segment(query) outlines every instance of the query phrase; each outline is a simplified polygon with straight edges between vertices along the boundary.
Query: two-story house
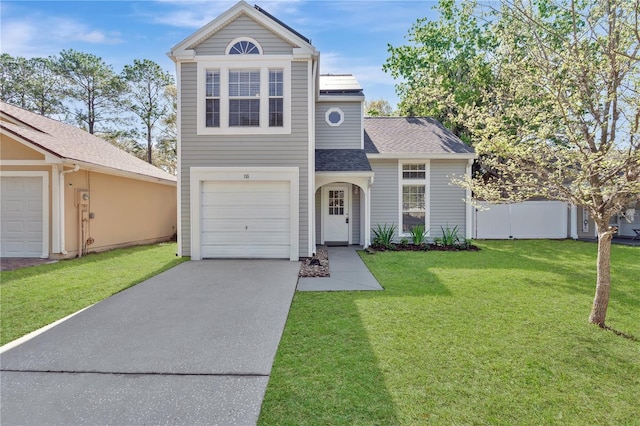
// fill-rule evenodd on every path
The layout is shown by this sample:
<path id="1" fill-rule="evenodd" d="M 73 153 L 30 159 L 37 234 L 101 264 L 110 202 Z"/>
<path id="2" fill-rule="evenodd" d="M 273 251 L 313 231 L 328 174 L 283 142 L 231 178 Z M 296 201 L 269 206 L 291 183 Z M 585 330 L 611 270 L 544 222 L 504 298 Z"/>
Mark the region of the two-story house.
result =
<path id="1" fill-rule="evenodd" d="M 439 123 L 429 118 L 364 117 L 364 92 L 352 75 L 322 75 L 319 70 L 320 54 L 305 37 L 257 6 L 253 7 L 241 1 L 174 47 L 168 54 L 177 63 L 179 136 L 178 213 L 179 254 L 195 259 L 228 257 L 241 258 L 287 258 L 293 260 L 313 255 L 318 244 L 332 243 L 370 245 L 371 229 L 383 224 L 396 224 L 399 239 L 418 223 L 425 225 L 430 237 L 439 236 L 442 226 L 457 226 L 462 236 L 471 237 L 471 208 L 463 201 L 469 194 L 450 183 L 452 176 L 470 174 L 474 151 Z"/>

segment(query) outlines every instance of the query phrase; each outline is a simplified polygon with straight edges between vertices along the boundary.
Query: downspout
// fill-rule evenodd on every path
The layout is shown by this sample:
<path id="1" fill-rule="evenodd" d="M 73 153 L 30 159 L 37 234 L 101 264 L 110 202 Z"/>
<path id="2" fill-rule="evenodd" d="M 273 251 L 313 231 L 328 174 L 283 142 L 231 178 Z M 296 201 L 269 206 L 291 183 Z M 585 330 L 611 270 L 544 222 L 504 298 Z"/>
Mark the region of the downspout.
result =
<path id="1" fill-rule="evenodd" d="M 59 222 L 60 236 L 60 248 L 59 252 L 64 255 L 68 253 L 65 248 L 66 243 L 65 238 L 65 180 L 64 175 L 68 173 L 74 173 L 80 170 L 80 165 L 75 164 L 73 169 L 60 172 L 59 175 L 59 216 L 60 224 Z"/>

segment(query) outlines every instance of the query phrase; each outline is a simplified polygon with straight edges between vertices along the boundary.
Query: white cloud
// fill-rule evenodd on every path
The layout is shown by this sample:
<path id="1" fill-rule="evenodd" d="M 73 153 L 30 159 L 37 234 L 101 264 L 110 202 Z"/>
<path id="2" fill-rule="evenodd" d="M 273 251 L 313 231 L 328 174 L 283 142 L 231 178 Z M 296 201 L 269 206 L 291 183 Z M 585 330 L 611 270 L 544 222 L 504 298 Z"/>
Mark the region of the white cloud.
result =
<path id="1" fill-rule="evenodd" d="M 80 42 L 92 44 L 109 45 L 122 43 L 121 35 L 116 32 L 106 32 L 91 28 L 85 24 L 65 18 L 51 17 L 42 18 L 38 17 L 32 17 L 24 19 L 15 19 L 4 17 L 0 31 L 0 36 L 2 40 L 0 47 L 2 51 L 17 56 L 31 57 L 36 56 L 48 56 L 58 53 L 61 48 L 67 48 L 70 41 Z"/>

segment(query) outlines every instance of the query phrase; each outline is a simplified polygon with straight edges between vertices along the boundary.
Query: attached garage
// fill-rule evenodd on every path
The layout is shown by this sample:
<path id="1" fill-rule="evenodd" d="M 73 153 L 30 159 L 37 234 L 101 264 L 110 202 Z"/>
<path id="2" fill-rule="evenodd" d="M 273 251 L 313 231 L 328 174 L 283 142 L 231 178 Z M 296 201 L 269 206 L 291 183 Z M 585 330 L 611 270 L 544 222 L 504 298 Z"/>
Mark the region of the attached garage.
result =
<path id="1" fill-rule="evenodd" d="M 299 243 L 298 220 L 298 168 L 256 168 L 212 167 L 212 168 L 191 168 L 191 209 L 192 237 L 191 256 L 194 260 L 206 258 L 280 258 L 297 260 Z"/>
<path id="2" fill-rule="evenodd" d="M 204 181 L 202 185 L 201 210 L 201 254 L 203 258 L 288 258 L 290 247 L 290 204 L 289 181 L 227 182 Z"/>
<path id="3" fill-rule="evenodd" d="M 568 209 L 566 203 L 555 201 L 529 201 L 520 203 L 494 205 L 484 204 L 482 209 L 476 210 L 475 223 L 475 239 L 562 239 L 568 237 Z"/>
<path id="4" fill-rule="evenodd" d="M 0 194 L 0 224 L 0 257 L 15 257 L 36 258 L 48 256 L 48 230 L 48 199 L 47 194 L 48 188 L 48 177 L 46 172 L 5 172 L 0 178 L 1 185 Z"/>

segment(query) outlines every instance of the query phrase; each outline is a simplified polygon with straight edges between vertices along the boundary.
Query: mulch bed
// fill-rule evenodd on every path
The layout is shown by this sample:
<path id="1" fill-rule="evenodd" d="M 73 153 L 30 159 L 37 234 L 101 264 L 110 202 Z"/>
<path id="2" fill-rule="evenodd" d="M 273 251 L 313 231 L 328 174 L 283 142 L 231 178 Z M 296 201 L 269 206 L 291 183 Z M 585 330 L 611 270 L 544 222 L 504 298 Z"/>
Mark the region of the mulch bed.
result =
<path id="1" fill-rule="evenodd" d="M 317 253 L 313 257 L 305 259 L 302 264 L 299 273 L 299 277 L 330 277 L 329 268 L 329 263 L 327 250 L 322 248 L 317 250 Z"/>
<path id="2" fill-rule="evenodd" d="M 438 245 L 431 243 L 424 245 L 418 246 L 411 244 L 403 245 L 399 244 L 395 244 L 394 248 L 389 249 L 383 246 L 379 245 L 371 245 L 370 248 L 376 251 L 480 251 L 479 247 L 472 245 L 465 247 L 448 246 Z"/>

